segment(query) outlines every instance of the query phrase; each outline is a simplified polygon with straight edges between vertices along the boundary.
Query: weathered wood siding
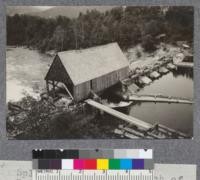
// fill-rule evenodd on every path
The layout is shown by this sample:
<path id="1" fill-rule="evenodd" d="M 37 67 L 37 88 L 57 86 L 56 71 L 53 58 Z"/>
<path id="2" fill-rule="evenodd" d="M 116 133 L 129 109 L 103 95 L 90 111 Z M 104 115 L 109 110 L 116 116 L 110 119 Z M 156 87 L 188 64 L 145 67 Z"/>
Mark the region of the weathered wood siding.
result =
<path id="1" fill-rule="evenodd" d="M 126 76 L 127 78 L 128 68 L 124 68 L 122 69 L 121 69 L 117 71 L 115 71 L 100 77 L 92 80 L 92 88 L 94 92 L 99 92 L 115 84 L 120 80 L 124 79 Z"/>
<path id="2" fill-rule="evenodd" d="M 74 86 L 74 93 L 73 91 L 74 96 L 74 100 L 79 101 L 88 97 L 89 94 L 91 89 L 90 86 L 90 81 L 87 81 L 87 82 L 80 84 L 76 86 Z"/>
<path id="3" fill-rule="evenodd" d="M 75 86 L 73 84 L 61 61 L 58 56 L 56 56 L 45 78 L 45 80 L 48 80 L 62 82 L 66 84 L 66 86 L 73 86 L 73 92 L 71 92 L 73 95 L 75 100 L 78 101 L 82 100 L 86 98 L 87 98 L 90 93 L 91 89 L 95 92 L 97 93 L 115 84 L 120 80 L 125 78 L 127 75 L 128 71 L 128 67 L 120 69 L 120 70 L 112 72 L 103 76 L 94 79 Z"/>
<path id="4" fill-rule="evenodd" d="M 92 88 L 93 91 L 97 93 L 102 91 L 117 83 L 118 81 L 124 79 L 126 76 L 127 78 L 128 71 L 128 67 L 125 68 L 123 68 L 117 71 L 115 71 L 100 77 L 86 82 L 81 84 L 74 87 L 74 99 L 77 101 L 79 101 L 83 99 L 87 98 Z"/>

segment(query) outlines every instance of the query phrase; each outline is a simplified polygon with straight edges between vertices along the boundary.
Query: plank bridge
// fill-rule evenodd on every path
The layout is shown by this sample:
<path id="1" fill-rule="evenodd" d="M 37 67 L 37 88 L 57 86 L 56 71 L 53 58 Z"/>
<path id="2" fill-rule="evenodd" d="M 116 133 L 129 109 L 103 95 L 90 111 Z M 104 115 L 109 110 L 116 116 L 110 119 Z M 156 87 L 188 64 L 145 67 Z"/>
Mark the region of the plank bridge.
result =
<path id="1" fill-rule="evenodd" d="M 141 128 L 145 130 L 149 130 L 149 129 L 153 128 L 153 125 L 150 124 L 136 118 L 125 114 L 110 108 L 106 106 L 91 99 L 87 99 L 85 102 L 89 105 L 90 105 L 100 110 L 105 112 L 122 120 L 126 122 Z"/>
<path id="2" fill-rule="evenodd" d="M 194 67 L 194 63 L 186 62 L 181 62 L 174 64 L 179 67 L 183 67 L 192 68 Z"/>

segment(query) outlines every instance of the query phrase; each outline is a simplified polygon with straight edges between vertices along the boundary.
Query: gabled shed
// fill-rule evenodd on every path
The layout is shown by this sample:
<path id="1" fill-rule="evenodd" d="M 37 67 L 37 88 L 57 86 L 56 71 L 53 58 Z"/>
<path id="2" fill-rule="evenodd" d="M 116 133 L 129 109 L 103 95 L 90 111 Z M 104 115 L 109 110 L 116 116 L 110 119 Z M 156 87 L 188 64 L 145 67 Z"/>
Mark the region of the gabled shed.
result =
<path id="1" fill-rule="evenodd" d="M 55 85 L 59 82 L 64 84 L 66 89 L 70 95 L 75 101 L 79 101 L 87 98 L 91 91 L 98 93 L 110 87 L 126 77 L 127 77 L 129 69 L 128 63 L 127 59 L 120 48 L 117 43 L 109 43 L 111 44 L 103 45 L 99 46 L 81 50 L 72 50 L 68 51 L 60 52 L 56 55 L 45 78 L 47 85 L 47 89 L 49 89 L 49 84 L 51 84 L 55 89 Z"/>

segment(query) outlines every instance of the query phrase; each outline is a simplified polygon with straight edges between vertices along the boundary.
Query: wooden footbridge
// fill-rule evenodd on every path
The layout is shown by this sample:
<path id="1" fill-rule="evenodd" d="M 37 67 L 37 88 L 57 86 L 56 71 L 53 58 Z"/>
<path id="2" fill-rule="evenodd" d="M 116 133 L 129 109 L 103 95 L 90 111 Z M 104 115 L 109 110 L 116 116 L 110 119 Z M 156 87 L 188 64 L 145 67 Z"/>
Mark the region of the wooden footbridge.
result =
<path id="1" fill-rule="evenodd" d="M 87 99 L 89 100 L 84 101 L 88 104 L 100 110 L 105 112 L 122 120 L 126 122 L 141 128 L 141 129 L 148 130 L 154 127 L 150 124 L 138 119 L 133 117 L 120 112 L 110 108 L 106 106 L 91 99 Z"/>

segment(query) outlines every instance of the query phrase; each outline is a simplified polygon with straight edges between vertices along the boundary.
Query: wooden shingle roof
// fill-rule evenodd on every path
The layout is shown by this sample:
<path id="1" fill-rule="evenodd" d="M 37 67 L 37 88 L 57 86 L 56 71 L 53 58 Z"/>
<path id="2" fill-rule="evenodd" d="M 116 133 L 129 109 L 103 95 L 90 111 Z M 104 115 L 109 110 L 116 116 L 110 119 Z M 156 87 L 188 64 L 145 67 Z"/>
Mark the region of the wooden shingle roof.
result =
<path id="1" fill-rule="evenodd" d="M 123 68 L 128 67 L 128 61 L 117 43 L 109 43 L 111 44 L 103 45 L 99 46 L 81 50 L 73 50 L 61 52 L 58 53 L 58 56 L 60 59 L 71 79 L 74 85 L 77 85 L 102 76 L 112 72 Z"/>

